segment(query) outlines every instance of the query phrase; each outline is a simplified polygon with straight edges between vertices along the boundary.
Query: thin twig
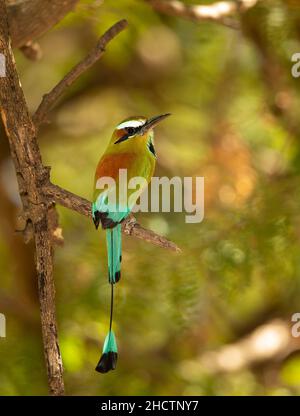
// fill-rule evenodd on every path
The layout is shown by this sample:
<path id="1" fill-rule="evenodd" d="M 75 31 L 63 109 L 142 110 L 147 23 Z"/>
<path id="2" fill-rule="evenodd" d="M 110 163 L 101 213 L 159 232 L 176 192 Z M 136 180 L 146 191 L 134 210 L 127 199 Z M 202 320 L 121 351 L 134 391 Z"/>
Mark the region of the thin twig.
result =
<path id="1" fill-rule="evenodd" d="M 122 31 L 126 28 L 128 24 L 126 20 L 124 19 L 115 24 L 101 36 L 93 50 L 81 61 L 69 71 L 61 81 L 48 93 L 44 95 L 42 101 L 39 106 L 33 117 L 36 127 L 39 127 L 42 123 L 46 121 L 48 114 L 52 109 L 68 87 L 72 85 L 81 75 L 103 56 L 107 44 Z"/>
<path id="2" fill-rule="evenodd" d="M 92 217 L 91 210 L 91 202 L 68 191 L 58 186 L 48 182 L 43 188 L 44 192 L 49 198 L 50 202 L 57 203 L 90 218 Z M 181 249 L 173 242 L 161 236 L 150 230 L 143 228 L 136 220 L 133 216 L 131 216 L 123 222 L 122 230 L 124 234 L 133 236 L 153 244 L 160 247 L 168 249 L 175 252 L 180 253 Z"/>

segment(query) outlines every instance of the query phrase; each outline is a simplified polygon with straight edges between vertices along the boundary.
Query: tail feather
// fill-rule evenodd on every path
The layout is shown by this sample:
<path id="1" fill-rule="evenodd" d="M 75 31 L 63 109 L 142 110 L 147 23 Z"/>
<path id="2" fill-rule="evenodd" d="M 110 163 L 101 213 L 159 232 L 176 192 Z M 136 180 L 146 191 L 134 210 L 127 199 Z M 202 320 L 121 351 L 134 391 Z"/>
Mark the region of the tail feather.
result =
<path id="1" fill-rule="evenodd" d="M 122 249 L 121 228 L 121 224 L 119 224 L 112 229 L 107 229 L 106 232 L 107 249 L 108 259 L 108 265 L 109 283 L 115 283 L 119 281 L 121 276 L 121 269 Z"/>
<path id="2" fill-rule="evenodd" d="M 116 368 L 118 354 L 117 353 L 117 348 L 116 339 L 112 330 L 114 291 L 114 284 L 120 280 L 121 273 L 122 247 L 121 223 L 128 213 L 126 210 L 120 214 L 120 213 L 116 216 L 110 213 L 102 211 L 97 205 L 97 203 L 93 203 L 92 208 L 92 216 L 97 229 L 101 221 L 102 228 L 106 229 L 106 239 L 108 263 L 108 279 L 111 286 L 111 295 L 110 318 L 109 331 L 105 339 L 101 357 L 97 365 L 95 370 L 101 373 L 105 373 Z"/>
<path id="3" fill-rule="evenodd" d="M 103 348 L 102 355 L 97 365 L 95 370 L 101 373 L 105 373 L 116 368 L 118 354 L 117 353 L 117 346 L 115 337 L 114 332 L 110 329 L 105 339 L 105 340 Z"/>
<path id="4" fill-rule="evenodd" d="M 121 225 L 117 224 L 114 228 L 106 230 L 107 251 L 108 259 L 109 281 L 111 285 L 111 295 L 110 318 L 109 331 L 105 340 L 101 357 L 96 367 L 96 372 L 105 373 L 116 368 L 117 360 L 117 348 L 116 339 L 113 331 L 112 330 L 113 313 L 114 289 L 114 285 L 120 278 L 121 260 L 122 256 L 121 251 L 122 247 L 121 230 Z"/>

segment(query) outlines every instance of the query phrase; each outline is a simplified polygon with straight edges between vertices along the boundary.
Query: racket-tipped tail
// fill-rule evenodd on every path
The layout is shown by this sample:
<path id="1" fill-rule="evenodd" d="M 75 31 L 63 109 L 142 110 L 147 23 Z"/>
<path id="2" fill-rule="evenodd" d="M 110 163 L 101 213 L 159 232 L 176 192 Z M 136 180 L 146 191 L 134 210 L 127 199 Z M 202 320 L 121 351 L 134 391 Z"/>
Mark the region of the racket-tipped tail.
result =
<path id="1" fill-rule="evenodd" d="M 111 330 L 110 330 L 107 335 L 105 340 L 101 357 L 97 365 L 95 370 L 98 372 L 102 373 L 106 373 L 116 368 L 118 354 L 117 353 L 117 345 L 115 336 L 113 331 Z"/>

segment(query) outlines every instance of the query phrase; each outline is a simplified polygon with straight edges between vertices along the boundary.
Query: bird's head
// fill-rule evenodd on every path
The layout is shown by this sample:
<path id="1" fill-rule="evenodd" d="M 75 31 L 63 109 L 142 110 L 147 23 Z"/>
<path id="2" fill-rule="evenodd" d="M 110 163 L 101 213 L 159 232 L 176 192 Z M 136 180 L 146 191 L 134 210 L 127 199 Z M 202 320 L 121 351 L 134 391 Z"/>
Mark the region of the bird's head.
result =
<path id="1" fill-rule="evenodd" d="M 116 146 L 116 151 L 119 146 L 134 146 L 137 142 L 137 138 L 139 143 L 151 144 L 153 137 L 153 128 L 159 123 L 171 114 L 168 113 L 146 119 L 148 118 L 141 116 L 132 117 L 125 120 L 118 124 L 113 133 L 111 141 L 111 146 Z"/>

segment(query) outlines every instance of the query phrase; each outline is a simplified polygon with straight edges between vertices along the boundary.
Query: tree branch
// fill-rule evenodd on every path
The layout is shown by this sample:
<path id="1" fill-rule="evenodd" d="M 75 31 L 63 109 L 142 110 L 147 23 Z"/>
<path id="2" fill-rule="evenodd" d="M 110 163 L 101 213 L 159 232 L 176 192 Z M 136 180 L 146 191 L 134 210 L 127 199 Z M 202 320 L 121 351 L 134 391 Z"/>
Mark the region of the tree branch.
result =
<path id="1" fill-rule="evenodd" d="M 68 87 L 72 85 L 81 75 L 84 72 L 92 66 L 98 60 L 103 56 L 107 44 L 122 31 L 126 28 L 128 24 L 126 20 L 123 19 L 115 24 L 101 36 L 93 50 L 81 61 L 69 71 L 66 75 L 49 93 L 44 95 L 42 101 L 33 117 L 36 127 L 39 127 L 46 119 L 48 114 Z"/>
<path id="2" fill-rule="evenodd" d="M 22 1 L 18 0 L 6 0 L 9 23 L 9 28 L 12 42 L 12 46 L 18 48 L 34 40 L 46 31 L 53 27 L 57 23 L 68 13 L 72 10 L 79 1 L 80 0 L 26 0 Z"/>
<path id="3" fill-rule="evenodd" d="M 179 17 L 197 22 L 208 21 L 216 22 L 235 29 L 239 29 L 239 24 L 230 17 L 249 8 L 254 6 L 258 0 L 223 1 L 221 1 L 208 5 L 186 5 L 180 1 L 176 0 L 172 0 L 168 1 L 164 0 L 146 0 L 156 11 L 173 16 Z"/>
<path id="4" fill-rule="evenodd" d="M 55 292 L 53 278 L 53 254 L 51 238 L 49 230 L 47 201 L 40 190 L 45 178 L 46 171 L 43 166 L 40 152 L 37 141 L 35 127 L 30 117 L 16 68 L 13 54 L 11 48 L 8 27 L 8 19 L 5 1 L 0 0 L 0 51 L 5 55 L 6 65 L 6 77 L 0 77 L 0 107 L 1 115 L 9 143 L 12 159 L 14 163 L 21 197 L 24 210 L 28 216 L 28 220 L 32 226 L 35 239 L 36 267 L 38 284 L 43 341 L 50 393 L 54 395 L 64 395 L 64 385 L 62 375 L 62 362 L 58 343 L 55 307 Z"/>
<path id="5" fill-rule="evenodd" d="M 91 202 L 49 182 L 43 188 L 46 195 L 48 196 L 50 203 L 56 203 L 79 213 L 92 219 L 91 208 Z M 124 234 L 133 236 L 153 244 L 160 247 L 168 249 L 175 252 L 180 253 L 181 249 L 174 243 L 150 230 L 143 228 L 132 215 L 124 221 L 123 224 L 122 230 Z"/>

